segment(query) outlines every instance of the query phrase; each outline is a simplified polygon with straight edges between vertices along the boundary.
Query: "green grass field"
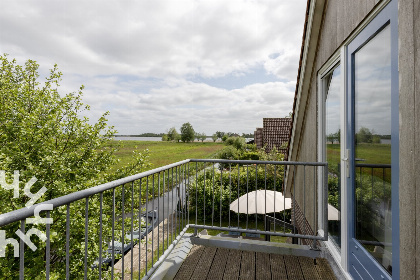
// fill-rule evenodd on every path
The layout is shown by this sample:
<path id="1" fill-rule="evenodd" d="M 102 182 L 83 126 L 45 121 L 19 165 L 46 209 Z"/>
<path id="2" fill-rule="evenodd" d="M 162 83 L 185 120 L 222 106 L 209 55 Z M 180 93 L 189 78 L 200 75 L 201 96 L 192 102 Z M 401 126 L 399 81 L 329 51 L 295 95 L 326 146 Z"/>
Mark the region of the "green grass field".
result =
<path id="1" fill-rule="evenodd" d="M 355 158 L 363 160 L 357 163 L 370 164 L 391 164 L 391 145 L 385 144 L 379 144 L 361 143 L 357 145 Z M 338 165 L 340 161 L 340 144 L 327 144 L 327 159 L 329 166 L 329 171 L 337 175 L 338 173 Z M 383 177 L 382 169 L 375 169 L 374 174 L 379 177 Z M 362 173 L 371 172 L 370 168 L 364 168 Z M 385 179 L 390 180 L 390 171 L 385 175 Z"/>
<path id="2" fill-rule="evenodd" d="M 151 169 L 163 166 L 187 159 L 194 158 L 209 158 L 214 157 L 215 154 L 225 146 L 221 143 L 205 142 L 181 143 L 170 142 L 150 141 L 113 140 L 110 145 L 116 144 L 118 142 L 123 142 L 123 147 L 115 154 L 120 161 L 114 168 L 121 167 L 129 162 L 133 151 L 143 151 L 147 149 L 149 150 L 149 160 L 152 165 Z"/>
<path id="3" fill-rule="evenodd" d="M 363 159 L 363 163 L 370 164 L 389 164 L 391 161 L 391 145 L 383 144 L 373 144 L 363 143 L 357 145 L 356 154 L 356 158 Z M 327 144 L 327 153 L 328 163 L 332 166 L 337 166 L 340 160 L 340 144 Z"/>

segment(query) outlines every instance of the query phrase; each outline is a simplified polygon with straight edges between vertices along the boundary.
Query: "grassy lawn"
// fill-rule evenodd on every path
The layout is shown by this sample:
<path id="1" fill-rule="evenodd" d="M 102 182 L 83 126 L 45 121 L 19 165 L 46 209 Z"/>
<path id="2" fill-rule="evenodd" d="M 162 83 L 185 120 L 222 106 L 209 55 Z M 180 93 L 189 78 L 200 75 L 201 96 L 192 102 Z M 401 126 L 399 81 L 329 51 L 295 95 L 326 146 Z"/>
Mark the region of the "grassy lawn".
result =
<path id="1" fill-rule="evenodd" d="M 132 154 L 132 151 L 142 151 L 148 148 L 149 152 L 149 160 L 152 164 L 151 169 L 163 166 L 190 158 L 211 158 L 220 150 L 225 146 L 221 143 L 207 142 L 182 143 L 150 141 L 115 140 L 111 142 L 111 146 L 118 142 L 123 142 L 123 147 L 115 155 L 121 160 L 115 168 L 122 166 L 128 163 Z"/>
<path id="2" fill-rule="evenodd" d="M 364 160 L 363 161 L 359 161 L 356 163 L 367 164 L 390 164 L 391 160 L 391 145 L 387 144 L 381 144 L 359 143 L 356 148 L 356 158 Z M 338 165 L 340 161 L 340 144 L 327 144 L 327 156 L 329 167 L 329 171 L 337 175 L 338 173 Z M 374 175 L 380 178 L 384 177 L 388 181 L 390 181 L 390 169 L 387 169 L 385 175 L 383 174 L 383 170 L 379 168 L 373 170 Z M 372 169 L 368 168 L 363 168 L 361 173 L 372 174 Z"/>
<path id="3" fill-rule="evenodd" d="M 360 163 L 371 164 L 389 164 L 391 161 L 391 145 L 385 144 L 374 144 L 362 143 L 357 145 L 356 158 L 363 159 L 365 160 Z M 340 161 L 340 144 L 327 144 L 327 156 L 330 167 L 336 167 Z"/>

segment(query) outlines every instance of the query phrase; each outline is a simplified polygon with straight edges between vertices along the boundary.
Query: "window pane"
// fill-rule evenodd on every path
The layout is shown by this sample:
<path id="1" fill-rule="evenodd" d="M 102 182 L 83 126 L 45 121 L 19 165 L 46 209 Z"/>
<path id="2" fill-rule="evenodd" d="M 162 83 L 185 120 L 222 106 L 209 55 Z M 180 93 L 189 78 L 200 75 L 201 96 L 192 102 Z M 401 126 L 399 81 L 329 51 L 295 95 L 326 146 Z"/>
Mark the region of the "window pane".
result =
<path id="1" fill-rule="evenodd" d="M 355 155 L 355 234 L 356 238 L 390 274 L 392 270 L 391 255 L 392 250 L 391 237 L 391 75 L 390 30 L 389 25 L 379 33 L 357 52 L 354 57 L 355 99 L 355 142 L 354 147 Z"/>
<path id="2" fill-rule="evenodd" d="M 328 181 L 328 192 L 329 196 L 328 200 L 329 206 L 328 210 L 329 214 L 328 218 L 329 222 L 328 227 L 330 240 L 339 248 L 341 247 L 341 195 L 340 172 L 340 91 L 340 82 L 341 78 L 340 67 L 337 66 L 333 71 L 324 78 L 324 82 L 326 86 L 326 100 L 325 104 L 326 112 L 326 117 L 325 140 L 326 146 L 326 159 L 328 163 L 329 170 Z"/>

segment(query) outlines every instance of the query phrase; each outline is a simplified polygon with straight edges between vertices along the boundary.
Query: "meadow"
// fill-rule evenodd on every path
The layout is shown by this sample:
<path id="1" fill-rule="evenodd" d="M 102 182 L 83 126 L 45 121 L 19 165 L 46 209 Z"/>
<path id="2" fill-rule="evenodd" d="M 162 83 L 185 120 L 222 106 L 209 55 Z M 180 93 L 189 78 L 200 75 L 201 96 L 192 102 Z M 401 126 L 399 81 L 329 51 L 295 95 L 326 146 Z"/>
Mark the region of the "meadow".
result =
<path id="1" fill-rule="evenodd" d="M 355 158 L 358 159 L 357 164 L 391 164 L 391 145 L 385 144 L 359 143 L 357 146 Z M 330 173 L 337 175 L 339 174 L 340 152 L 340 144 L 327 144 L 327 159 L 329 166 L 328 168 Z M 379 178 L 385 179 L 385 181 L 390 182 L 391 178 L 391 169 L 373 168 L 365 167 L 357 170 L 356 172 L 361 173 L 368 175 L 372 175 Z"/>
<path id="2" fill-rule="evenodd" d="M 143 151 L 147 149 L 149 154 L 149 161 L 151 164 L 151 169 L 156 168 L 170 164 L 187 159 L 196 158 L 210 158 L 214 157 L 216 153 L 224 147 L 223 143 L 217 142 L 200 142 L 184 143 L 152 141 L 112 140 L 110 146 L 118 144 L 119 141 L 123 146 L 119 151 L 115 153 L 116 157 L 120 160 L 118 164 L 113 167 L 115 169 L 129 163 L 133 151 Z"/>
<path id="3" fill-rule="evenodd" d="M 371 164 L 390 164 L 391 160 L 391 145 L 385 144 L 376 144 L 362 143 L 357 145 L 356 158 L 364 160 L 360 163 Z M 340 144 L 327 144 L 327 156 L 330 170 L 337 166 L 340 161 Z"/>

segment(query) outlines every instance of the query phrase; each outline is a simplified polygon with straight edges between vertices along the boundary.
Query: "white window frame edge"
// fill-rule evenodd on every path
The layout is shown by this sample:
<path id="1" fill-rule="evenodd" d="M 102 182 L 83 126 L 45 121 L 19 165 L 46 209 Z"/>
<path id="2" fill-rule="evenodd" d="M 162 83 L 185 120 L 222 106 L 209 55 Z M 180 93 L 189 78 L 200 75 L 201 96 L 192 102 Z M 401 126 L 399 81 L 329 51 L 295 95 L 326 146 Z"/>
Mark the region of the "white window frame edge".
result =
<path id="1" fill-rule="evenodd" d="M 341 131 L 340 146 L 345 136 L 343 132 L 344 122 L 344 92 L 345 88 L 343 82 L 345 79 L 344 74 L 343 55 L 344 47 L 340 47 L 329 59 L 318 72 L 317 78 L 318 104 L 318 153 L 317 157 L 319 162 L 326 162 L 325 137 L 325 115 L 326 111 L 325 104 L 325 85 L 323 78 L 340 63 L 341 80 L 340 93 L 340 127 Z M 346 262 L 345 261 L 346 255 L 342 253 L 346 252 L 346 250 L 343 246 L 347 243 L 342 233 L 341 240 L 341 253 L 336 247 L 331 240 L 324 241 L 325 246 L 326 246 L 337 264 L 341 264 L 343 271 L 347 270 L 343 266 Z M 318 197 L 323 197 L 322 193 L 323 191 L 322 187 L 324 184 L 323 168 L 318 168 Z M 342 209 L 344 207 L 343 194 L 345 193 L 343 189 L 343 172 L 341 172 L 341 202 Z M 318 213 L 319 217 L 323 217 L 323 207 L 318 207 Z M 324 229 L 323 219 L 319 219 L 319 224 L 317 228 Z M 341 232 L 343 232 L 343 222 L 345 218 L 341 210 L 342 217 L 341 220 Z M 322 236 L 324 234 L 323 230 L 319 232 Z M 328 202 L 320 201 L 321 205 Z M 339 150 L 343 153 L 343 148 Z M 339 155 L 343 159 L 343 154 Z"/>

